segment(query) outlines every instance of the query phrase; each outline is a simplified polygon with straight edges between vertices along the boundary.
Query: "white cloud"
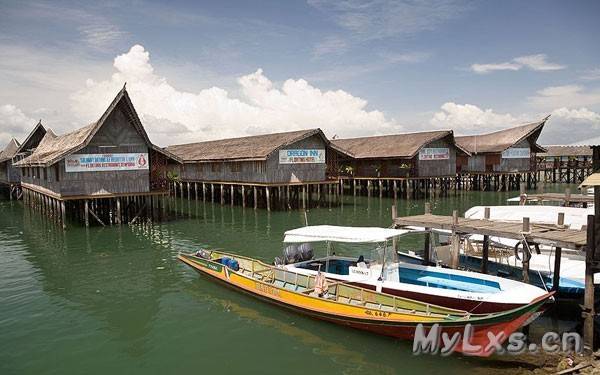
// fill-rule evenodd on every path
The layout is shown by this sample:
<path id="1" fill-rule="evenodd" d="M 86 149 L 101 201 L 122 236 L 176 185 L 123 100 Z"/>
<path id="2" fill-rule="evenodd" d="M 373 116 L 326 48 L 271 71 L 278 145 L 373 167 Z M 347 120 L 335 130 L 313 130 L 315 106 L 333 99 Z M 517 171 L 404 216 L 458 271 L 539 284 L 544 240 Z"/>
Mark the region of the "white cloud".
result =
<path id="1" fill-rule="evenodd" d="M 600 68 L 593 68 L 595 69 L 590 69 L 584 72 L 583 73 L 580 77 L 580 79 L 588 81 L 591 81 L 600 80 Z"/>
<path id="2" fill-rule="evenodd" d="M 424 52 L 408 52 L 406 53 L 387 53 L 379 54 L 369 62 L 361 64 L 334 66 L 330 68 L 308 76 L 309 80 L 317 82 L 336 82 L 348 80 L 355 77 L 391 68 L 399 64 L 412 64 L 421 62 L 427 60 L 432 54 Z"/>
<path id="3" fill-rule="evenodd" d="M 566 66 L 548 62 L 546 61 L 547 57 L 545 54 L 536 54 L 534 55 L 530 55 L 518 57 L 512 60 L 517 63 L 536 71 L 545 71 L 560 70 L 565 68 Z"/>
<path id="4" fill-rule="evenodd" d="M 529 103 L 536 108 L 543 110 L 551 110 L 564 107 L 592 107 L 600 105 L 600 90 L 588 90 L 579 85 L 564 85 L 560 86 L 555 86 L 547 87 L 536 92 L 537 94 L 528 98 Z"/>
<path id="5" fill-rule="evenodd" d="M 343 91 L 323 91 L 311 85 L 304 79 L 288 79 L 279 87 L 266 77 L 261 69 L 239 78 L 240 98 L 234 98 L 224 89 L 213 87 L 194 92 L 179 91 L 168 82 L 166 78 L 155 73 L 150 61 L 149 53 L 141 45 L 135 45 L 127 53 L 117 56 L 114 61 L 115 72 L 109 79 L 101 81 L 88 80 L 85 88 L 72 95 L 73 111 L 85 121 L 94 120 L 102 113 L 112 98 L 126 81 L 129 93 L 153 140 L 162 145 L 177 142 L 186 142 L 306 128 L 321 127 L 330 135 L 337 134 L 345 136 L 368 134 L 398 128 L 393 121 L 386 119 L 382 112 L 366 110 L 368 102 Z"/>
<path id="6" fill-rule="evenodd" d="M 344 1 L 330 0 L 309 0 L 308 3 L 328 16 L 344 31 L 344 37 L 337 36 L 327 38 L 314 48 L 322 55 L 332 51 L 339 54 L 340 50 L 334 47 L 344 42 L 346 51 L 351 44 L 361 43 L 386 38 L 410 36 L 420 32 L 434 30 L 442 24 L 450 20 L 458 18 L 472 7 L 462 1 L 450 0 L 426 0 L 417 2 L 408 0 L 374 0 L 367 2 L 359 0 L 348 0 Z"/>
<path id="7" fill-rule="evenodd" d="M 353 36 L 365 40 L 369 40 L 402 35 L 408 35 L 427 30 L 432 30 L 444 22 L 458 17 L 470 8 L 462 2 L 451 0 L 429 0 L 416 2 L 409 1 L 376 0 L 368 2 L 357 0 L 342 1 L 330 0 L 309 0 L 309 4 L 332 17 L 335 23 L 353 34 Z"/>
<path id="8" fill-rule="evenodd" d="M 35 120 L 29 117 L 19 108 L 11 104 L 0 105 L 0 150 L 4 149 L 4 148 L 13 137 L 17 138 L 20 141 L 22 141 L 21 137 L 25 135 L 26 129 L 31 128 L 35 125 Z"/>
<path id="9" fill-rule="evenodd" d="M 520 65 L 514 63 L 506 62 L 505 63 L 479 64 L 475 64 L 471 65 L 471 69 L 475 72 L 481 74 L 490 73 L 488 72 L 496 71 L 509 70 L 514 71 L 522 69 Z"/>
<path id="10" fill-rule="evenodd" d="M 337 55 L 344 53 L 348 49 L 348 44 L 343 38 L 336 36 L 327 37 L 316 45 L 313 50 L 313 56 L 318 58 L 324 55 L 334 54 Z"/>
<path id="11" fill-rule="evenodd" d="M 496 113 L 491 109 L 482 109 L 475 105 L 469 104 L 458 104 L 451 102 L 447 102 L 441 106 L 441 111 L 435 113 L 430 122 L 435 127 L 454 130 L 456 134 L 462 135 L 467 134 L 475 134 L 500 129 L 518 123 L 521 118 L 516 118 L 510 114 L 502 114 Z"/>
<path id="12" fill-rule="evenodd" d="M 471 70 L 479 74 L 484 74 L 496 71 L 504 71 L 502 70 L 517 71 L 526 68 L 536 71 L 551 71 L 564 69 L 566 66 L 548 62 L 546 54 L 535 54 L 533 55 L 529 55 L 517 57 L 508 62 L 496 63 L 489 63 L 483 64 L 477 63 L 471 65 Z"/>
<path id="13" fill-rule="evenodd" d="M 435 113 L 429 123 L 439 128 L 453 129 L 457 135 L 481 134 L 498 130 L 505 128 L 538 120 L 544 117 L 549 113 L 521 114 L 517 115 L 496 113 L 491 109 L 482 109 L 475 105 L 467 104 L 445 103 L 439 112 Z M 568 144 L 576 142 L 588 142 L 593 137 L 600 136 L 600 114 L 586 108 L 570 108 L 562 107 L 552 111 L 551 116 L 542 133 L 539 142 L 543 144 Z"/>

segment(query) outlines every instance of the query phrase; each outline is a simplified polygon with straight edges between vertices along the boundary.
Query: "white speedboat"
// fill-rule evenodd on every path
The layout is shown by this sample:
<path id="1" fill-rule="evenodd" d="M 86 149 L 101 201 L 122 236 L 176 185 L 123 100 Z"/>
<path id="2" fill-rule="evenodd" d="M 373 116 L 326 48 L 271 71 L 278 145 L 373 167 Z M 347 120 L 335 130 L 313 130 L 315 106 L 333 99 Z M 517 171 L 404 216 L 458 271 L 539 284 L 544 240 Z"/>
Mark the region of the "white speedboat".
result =
<path id="1" fill-rule="evenodd" d="M 303 227 L 285 232 L 284 242 L 287 246 L 284 252 L 284 259 L 275 262 L 281 266 L 301 274 L 314 275 L 321 272 L 328 278 L 395 295 L 451 308 L 459 308 L 475 313 L 486 313 L 504 311 L 526 305 L 546 294 L 545 290 L 525 283 L 490 275 L 444 268 L 399 262 L 396 250 L 392 245 L 402 237 L 418 231 L 367 227 L 346 227 L 321 225 Z M 351 257 L 335 255 L 337 244 L 361 244 L 360 254 Z M 325 243 L 327 247 L 327 256 L 314 259 L 312 247 L 316 243 Z M 368 257 L 372 251 L 374 256 Z M 422 234 L 429 235 L 428 231 Z"/>

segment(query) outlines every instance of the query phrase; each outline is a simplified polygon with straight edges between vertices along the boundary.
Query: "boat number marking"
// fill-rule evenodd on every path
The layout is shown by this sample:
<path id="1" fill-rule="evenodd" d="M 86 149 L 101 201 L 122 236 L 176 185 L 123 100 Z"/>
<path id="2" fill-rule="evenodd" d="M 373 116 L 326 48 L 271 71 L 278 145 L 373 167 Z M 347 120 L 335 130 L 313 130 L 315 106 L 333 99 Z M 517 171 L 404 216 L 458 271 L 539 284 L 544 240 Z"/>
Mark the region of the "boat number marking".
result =
<path id="1" fill-rule="evenodd" d="M 280 293 L 278 289 L 265 285 L 258 283 L 255 284 L 255 289 L 264 293 L 265 293 L 276 296 L 280 296 Z"/>
<path id="2" fill-rule="evenodd" d="M 371 310 L 367 309 L 366 311 L 365 309 L 365 314 L 370 316 L 379 317 L 388 317 L 392 314 L 390 312 L 380 311 L 375 310 Z"/>

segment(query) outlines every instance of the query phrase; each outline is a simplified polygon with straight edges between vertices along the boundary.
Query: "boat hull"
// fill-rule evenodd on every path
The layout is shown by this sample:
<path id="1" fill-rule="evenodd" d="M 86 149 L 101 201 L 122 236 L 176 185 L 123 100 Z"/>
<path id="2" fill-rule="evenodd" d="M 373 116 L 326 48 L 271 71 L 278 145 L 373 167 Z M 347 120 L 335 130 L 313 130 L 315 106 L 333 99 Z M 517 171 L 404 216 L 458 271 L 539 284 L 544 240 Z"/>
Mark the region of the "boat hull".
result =
<path id="1" fill-rule="evenodd" d="M 413 340 L 418 324 L 426 334 L 437 324 L 441 332 L 451 336 L 458 333 L 462 339 L 466 326 L 469 322 L 473 329 L 472 334 L 468 340 L 468 344 L 481 348 L 464 354 L 480 356 L 490 356 L 494 351 L 495 347 L 489 348 L 490 341 L 489 333 L 504 340 L 534 315 L 548 296 L 520 309 L 491 316 L 487 319 L 451 321 L 440 320 L 440 317 L 391 312 L 384 312 L 359 306 L 347 305 L 325 299 L 286 290 L 237 273 L 216 262 L 191 256 L 180 255 L 179 259 L 199 272 L 218 280 L 228 286 L 257 298 L 313 318 L 382 335 L 389 336 L 405 340 Z M 464 353 L 463 340 L 459 338 L 456 351 Z"/>

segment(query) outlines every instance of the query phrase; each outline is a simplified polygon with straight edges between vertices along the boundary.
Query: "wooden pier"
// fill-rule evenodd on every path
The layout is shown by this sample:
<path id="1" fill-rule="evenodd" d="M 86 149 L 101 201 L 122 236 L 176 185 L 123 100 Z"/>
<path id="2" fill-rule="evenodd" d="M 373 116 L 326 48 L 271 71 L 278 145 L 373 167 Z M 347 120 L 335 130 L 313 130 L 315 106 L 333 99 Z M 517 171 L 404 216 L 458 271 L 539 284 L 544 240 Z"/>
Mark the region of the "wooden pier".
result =
<path id="1" fill-rule="evenodd" d="M 540 181 L 556 183 L 581 183 L 592 171 L 592 149 L 588 146 L 546 146 L 547 151 L 537 155 L 537 169 Z"/>
<path id="2" fill-rule="evenodd" d="M 256 183 L 223 182 L 215 181 L 171 181 L 170 186 L 172 196 L 184 199 L 215 203 L 222 205 L 236 205 L 244 207 L 263 208 L 267 210 L 306 209 L 314 207 L 324 207 L 341 204 L 343 193 L 338 181 L 324 181 L 277 184 Z"/>

